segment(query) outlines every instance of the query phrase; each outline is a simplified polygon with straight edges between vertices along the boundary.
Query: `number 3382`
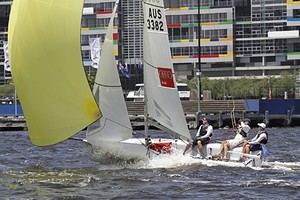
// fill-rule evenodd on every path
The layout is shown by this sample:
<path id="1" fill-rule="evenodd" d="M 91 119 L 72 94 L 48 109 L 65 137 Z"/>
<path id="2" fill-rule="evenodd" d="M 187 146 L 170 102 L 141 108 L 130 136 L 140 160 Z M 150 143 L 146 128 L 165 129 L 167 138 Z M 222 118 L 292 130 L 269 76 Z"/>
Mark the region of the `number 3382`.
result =
<path id="1" fill-rule="evenodd" d="M 151 19 L 147 19 L 147 28 L 152 30 L 163 31 L 164 31 L 163 26 L 163 22 L 161 21 L 159 21 Z"/>

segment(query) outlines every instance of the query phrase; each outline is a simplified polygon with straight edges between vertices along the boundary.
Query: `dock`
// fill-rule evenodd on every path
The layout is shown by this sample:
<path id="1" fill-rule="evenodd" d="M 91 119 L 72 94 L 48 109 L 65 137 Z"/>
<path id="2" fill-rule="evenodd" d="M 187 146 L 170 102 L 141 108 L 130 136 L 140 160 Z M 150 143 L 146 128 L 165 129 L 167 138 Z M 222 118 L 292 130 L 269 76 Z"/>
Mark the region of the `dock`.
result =
<path id="1" fill-rule="evenodd" d="M 0 130 L 4 131 L 17 130 L 27 130 L 26 120 L 25 119 L 24 115 L 17 115 L 13 114 L 5 115 L 1 114 L 0 117 Z"/>
<path id="2" fill-rule="evenodd" d="M 215 128 L 232 127 L 233 118 L 237 123 L 239 119 L 247 118 L 251 118 L 251 126 L 255 127 L 257 123 L 264 122 L 270 127 L 293 126 L 300 126 L 300 100 L 296 99 L 297 100 L 218 100 L 200 101 L 200 107 L 201 111 L 198 120 L 206 117 L 210 118 L 212 124 Z M 20 105 L 16 108 L 14 105 L 0 104 L 0 126 L 0 130 L 27 130 L 26 121 Z M 143 102 L 139 102 L 127 101 L 126 103 L 130 120 L 133 128 L 135 130 L 144 128 L 144 106 Z M 182 101 L 182 104 L 188 128 L 193 129 L 197 128 L 197 124 L 196 120 L 197 118 L 196 114 L 198 110 L 198 102 L 190 100 L 188 101 Z M 16 109 L 18 114 L 15 113 Z"/>
<path id="3" fill-rule="evenodd" d="M 214 128 L 232 127 L 233 118 L 237 124 L 239 119 L 250 118 L 252 122 L 251 125 L 255 127 L 258 123 L 265 122 L 269 126 L 279 127 L 284 126 L 293 126 L 300 125 L 300 109 L 295 110 L 299 103 L 299 108 L 300 108 L 300 100 L 290 101 L 282 100 L 262 100 L 212 100 L 208 101 L 200 101 L 200 114 L 199 119 L 206 117 L 210 119 Z M 143 129 L 144 123 L 144 113 L 143 102 L 126 102 L 129 115 L 132 126 L 136 129 Z M 182 101 L 182 104 L 186 119 L 189 129 L 193 129 L 197 128 L 196 115 L 198 111 L 198 101 Z M 278 107 L 282 108 L 278 111 Z"/>

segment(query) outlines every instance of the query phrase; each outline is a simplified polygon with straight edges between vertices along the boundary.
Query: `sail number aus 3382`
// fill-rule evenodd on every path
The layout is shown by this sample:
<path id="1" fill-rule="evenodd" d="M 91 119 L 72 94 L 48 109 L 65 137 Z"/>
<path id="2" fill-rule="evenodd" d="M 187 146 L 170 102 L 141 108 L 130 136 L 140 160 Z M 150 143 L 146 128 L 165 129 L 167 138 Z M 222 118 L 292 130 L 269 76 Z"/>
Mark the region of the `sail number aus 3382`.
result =
<path id="1" fill-rule="evenodd" d="M 149 8 L 149 12 L 147 22 L 147 28 L 151 30 L 164 31 L 164 24 L 162 20 L 162 10 L 159 9 Z"/>

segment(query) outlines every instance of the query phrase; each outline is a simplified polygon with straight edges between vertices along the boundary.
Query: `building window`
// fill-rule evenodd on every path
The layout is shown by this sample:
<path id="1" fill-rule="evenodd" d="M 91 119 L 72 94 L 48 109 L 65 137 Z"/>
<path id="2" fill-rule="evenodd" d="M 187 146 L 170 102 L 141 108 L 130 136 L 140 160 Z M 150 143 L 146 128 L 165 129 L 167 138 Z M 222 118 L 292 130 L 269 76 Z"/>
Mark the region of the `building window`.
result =
<path id="1" fill-rule="evenodd" d="M 300 43 L 294 43 L 294 52 L 300 52 Z"/>
<path id="2" fill-rule="evenodd" d="M 266 56 L 266 61 L 269 62 L 275 62 L 276 61 L 276 57 L 274 56 L 268 56 L 267 58 Z"/>
<path id="3" fill-rule="evenodd" d="M 294 9 L 293 12 L 293 17 L 296 18 L 300 18 L 300 9 Z"/>
<path id="4" fill-rule="evenodd" d="M 251 57 L 250 59 L 250 63 L 258 62 L 262 62 L 262 57 Z"/>

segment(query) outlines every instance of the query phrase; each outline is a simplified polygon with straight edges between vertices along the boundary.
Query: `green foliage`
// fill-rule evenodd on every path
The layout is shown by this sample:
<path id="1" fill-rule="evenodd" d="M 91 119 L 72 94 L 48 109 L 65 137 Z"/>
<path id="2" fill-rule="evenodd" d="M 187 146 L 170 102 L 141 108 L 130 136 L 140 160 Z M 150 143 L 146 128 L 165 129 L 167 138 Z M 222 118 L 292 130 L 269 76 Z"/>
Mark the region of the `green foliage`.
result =
<path id="1" fill-rule="evenodd" d="M 5 85 L 0 85 L 0 97 L 13 97 L 15 92 L 14 87 L 14 85 L 12 84 L 3 84 Z"/>
<path id="2" fill-rule="evenodd" d="M 250 77 L 245 77 L 238 79 L 230 79 L 228 78 L 216 80 L 210 80 L 206 77 L 201 78 L 201 90 L 210 90 L 212 98 L 216 100 L 221 99 L 228 98 L 241 99 L 249 99 L 268 98 L 269 94 L 269 89 L 271 86 L 272 90 L 273 98 L 284 98 L 284 92 L 288 93 L 289 98 L 295 98 L 295 84 L 296 76 L 298 72 L 291 74 L 287 72 L 282 72 L 280 77 L 267 76 L 262 79 L 258 79 L 254 76 Z M 188 86 L 192 89 L 197 90 L 197 78 L 195 77 L 188 82 Z"/>
<path id="3" fill-rule="evenodd" d="M 91 90 L 93 89 L 93 87 L 95 80 L 95 76 L 96 72 L 93 72 L 90 74 L 86 72 L 86 75 L 88 82 L 89 85 Z"/>

